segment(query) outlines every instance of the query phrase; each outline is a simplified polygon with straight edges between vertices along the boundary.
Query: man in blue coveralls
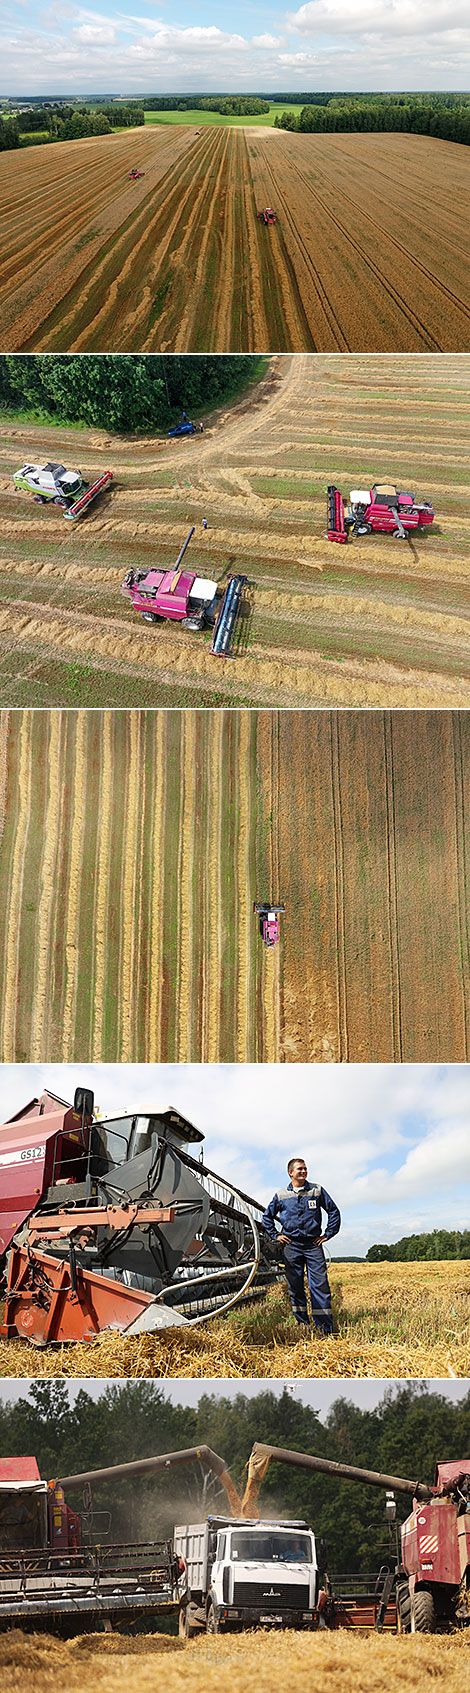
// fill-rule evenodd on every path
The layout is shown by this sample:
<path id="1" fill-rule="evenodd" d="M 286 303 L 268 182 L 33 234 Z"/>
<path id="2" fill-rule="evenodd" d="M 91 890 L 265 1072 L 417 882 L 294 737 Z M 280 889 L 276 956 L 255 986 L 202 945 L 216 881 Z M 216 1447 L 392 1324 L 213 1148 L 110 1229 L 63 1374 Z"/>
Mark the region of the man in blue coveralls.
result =
<path id="1" fill-rule="evenodd" d="M 291 1158 L 287 1167 L 290 1182 L 287 1188 L 275 1193 L 263 1216 L 263 1226 L 273 1241 L 284 1249 L 284 1261 L 288 1287 L 294 1315 L 298 1324 L 309 1326 L 309 1320 L 304 1279 L 306 1269 L 315 1327 L 325 1335 L 332 1333 L 331 1295 L 322 1243 L 334 1237 L 340 1229 L 341 1219 L 338 1207 L 324 1188 L 307 1180 L 307 1166 L 302 1158 Z M 326 1232 L 322 1232 L 322 1209 L 328 1213 Z M 281 1231 L 276 1230 L 276 1219 L 281 1224 Z"/>

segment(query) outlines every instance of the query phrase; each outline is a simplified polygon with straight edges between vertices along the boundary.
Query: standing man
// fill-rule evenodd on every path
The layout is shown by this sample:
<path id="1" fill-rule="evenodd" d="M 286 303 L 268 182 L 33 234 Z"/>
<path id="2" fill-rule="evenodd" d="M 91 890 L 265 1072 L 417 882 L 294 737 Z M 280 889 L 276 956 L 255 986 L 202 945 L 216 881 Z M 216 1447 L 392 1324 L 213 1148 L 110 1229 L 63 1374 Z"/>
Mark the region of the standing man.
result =
<path id="1" fill-rule="evenodd" d="M 323 1187 L 307 1180 L 307 1167 L 303 1158 L 291 1158 L 287 1167 L 290 1180 L 287 1188 L 275 1193 L 263 1216 L 262 1225 L 273 1241 L 283 1248 L 287 1282 L 294 1315 L 298 1324 L 310 1326 L 305 1287 L 305 1269 L 307 1274 L 314 1323 L 317 1330 L 326 1335 L 332 1334 L 331 1295 L 322 1243 L 334 1237 L 340 1229 L 341 1219 L 338 1207 Z M 327 1229 L 322 1233 L 322 1209 L 328 1213 Z M 281 1224 L 281 1231 L 276 1230 L 276 1219 Z"/>

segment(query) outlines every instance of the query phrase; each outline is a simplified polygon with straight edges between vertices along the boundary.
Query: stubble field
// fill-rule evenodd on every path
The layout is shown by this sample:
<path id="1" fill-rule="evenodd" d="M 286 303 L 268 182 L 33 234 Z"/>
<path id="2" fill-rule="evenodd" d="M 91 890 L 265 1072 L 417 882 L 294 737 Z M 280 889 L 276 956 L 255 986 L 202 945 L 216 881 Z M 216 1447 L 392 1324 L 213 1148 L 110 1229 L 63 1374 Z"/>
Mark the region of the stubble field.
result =
<path id="1" fill-rule="evenodd" d="M 86 1635 L 67 1642 L 38 1635 L 31 1637 L 16 1629 L 0 1640 L 0 1663 L 4 1693 L 20 1693 L 26 1673 L 34 1682 L 36 1693 L 50 1693 L 59 1684 L 64 1684 L 74 1693 L 126 1693 L 131 1684 L 134 1693 L 154 1693 L 163 1673 L 168 1693 L 219 1693 L 220 1685 L 229 1685 L 233 1693 L 270 1693 L 273 1686 L 301 1693 L 312 1680 L 326 1693 L 358 1693 L 367 1686 L 368 1693 L 420 1693 L 435 1693 L 436 1685 L 445 1685 L 447 1693 L 467 1693 L 470 1685 L 468 1630 L 451 1636 L 379 1636 L 371 1631 L 299 1634 L 294 1631 L 267 1634 L 262 1630 L 239 1636 L 200 1637 L 188 1643 L 163 1635 L 130 1639 L 113 1635 Z"/>
<path id="2" fill-rule="evenodd" d="M 0 215 L 5 234 L 0 274 L 1 349 L 8 351 L 322 351 L 470 351 L 468 148 L 427 137 L 399 135 L 296 135 L 274 130 L 203 127 L 198 137 L 193 127 L 150 126 L 145 129 L 7 154 L 0 159 Z M 267 204 L 277 210 L 276 228 L 264 228 L 256 214 Z M 139 182 L 128 182 L 132 167 L 145 172 Z"/>
<path id="3" fill-rule="evenodd" d="M 468 795 L 470 791 L 470 717 L 469 713 L 25 712 L 2 713 L 0 759 L 0 1053 L 2 1062 L 136 1062 L 465 1061 L 469 1058 L 470 954 Z M 252 909 L 254 899 L 286 902 L 279 946 L 264 948 Z"/>
<path id="4" fill-rule="evenodd" d="M 4 1377 L 128 1378 L 219 1378 L 268 1380 L 373 1377 L 380 1379 L 466 1378 L 470 1376 L 470 1261 L 456 1261 L 371 1264 L 340 1263 L 333 1259 L 329 1271 L 335 1334 L 328 1337 L 296 1327 L 285 1287 L 275 1289 L 257 1305 L 237 1308 L 227 1316 L 191 1329 L 166 1330 L 129 1339 L 109 1330 L 90 1345 L 60 1345 L 43 1350 L 22 1341 L 0 1341 L 0 1369 Z"/>
<path id="5" fill-rule="evenodd" d="M 406 359 L 299 355 L 272 359 L 263 380 L 240 401 L 208 419 L 206 433 L 181 441 L 105 435 L 102 431 L 5 422 L 0 452 L 0 701 L 3 705 L 172 706 L 470 706 L 470 574 L 468 437 L 470 413 L 470 357 Z M 119 591 L 127 569 L 173 564 L 191 523 L 197 527 L 186 558 L 194 571 L 222 582 L 235 570 L 250 579 L 232 661 L 210 655 L 210 633 L 192 634 L 177 624 L 146 625 Z M 380 534 L 337 547 L 325 540 L 327 483 L 333 479 L 344 491 L 390 479 L 435 503 L 435 523 L 403 544 Z M 61 459 L 91 479 L 110 466 L 116 475 L 113 486 L 79 523 L 66 522 L 55 507 L 38 508 L 30 497 L 14 494 L 12 473 L 27 459 Z"/>

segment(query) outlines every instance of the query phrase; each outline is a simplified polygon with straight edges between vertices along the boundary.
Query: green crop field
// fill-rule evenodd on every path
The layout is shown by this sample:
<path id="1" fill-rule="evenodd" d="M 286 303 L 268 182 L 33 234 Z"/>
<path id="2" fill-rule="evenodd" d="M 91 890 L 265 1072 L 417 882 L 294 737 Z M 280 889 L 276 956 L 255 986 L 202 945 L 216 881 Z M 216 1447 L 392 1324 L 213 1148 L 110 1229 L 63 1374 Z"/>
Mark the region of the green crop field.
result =
<path id="1" fill-rule="evenodd" d="M 195 108 L 182 111 L 151 111 L 145 110 L 145 118 L 146 124 L 165 124 L 194 125 L 198 127 L 209 125 L 220 127 L 273 127 L 275 116 L 287 111 L 298 114 L 302 109 L 301 105 L 294 105 L 278 102 L 269 104 L 269 113 L 259 116 L 225 116 L 214 111 L 206 111 Z"/>

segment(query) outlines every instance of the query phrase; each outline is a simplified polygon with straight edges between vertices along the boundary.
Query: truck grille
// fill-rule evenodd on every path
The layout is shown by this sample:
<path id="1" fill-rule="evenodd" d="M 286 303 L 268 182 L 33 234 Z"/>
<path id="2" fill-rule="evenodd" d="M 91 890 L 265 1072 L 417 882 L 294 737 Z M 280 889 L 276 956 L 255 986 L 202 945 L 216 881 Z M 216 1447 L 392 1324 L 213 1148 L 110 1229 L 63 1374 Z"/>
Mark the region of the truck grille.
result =
<path id="1" fill-rule="evenodd" d="M 309 1605 L 309 1585 L 296 1586 L 268 1580 L 264 1583 L 236 1582 L 234 1586 L 234 1606 L 239 1607 L 247 1606 L 251 1607 L 259 1605 L 264 1613 L 277 1612 L 280 1608 L 306 1610 Z"/>

